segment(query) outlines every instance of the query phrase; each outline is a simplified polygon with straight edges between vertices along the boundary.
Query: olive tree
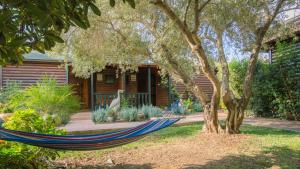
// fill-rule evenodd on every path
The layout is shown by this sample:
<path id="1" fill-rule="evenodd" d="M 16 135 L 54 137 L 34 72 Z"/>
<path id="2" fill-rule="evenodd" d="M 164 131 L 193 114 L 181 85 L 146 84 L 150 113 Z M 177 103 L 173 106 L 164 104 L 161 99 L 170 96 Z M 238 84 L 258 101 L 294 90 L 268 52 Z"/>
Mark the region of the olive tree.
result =
<path id="1" fill-rule="evenodd" d="M 185 40 L 188 44 L 193 54 L 197 56 L 199 63 L 199 67 L 210 80 L 214 88 L 214 93 L 211 99 L 204 97 L 201 90 L 195 91 L 204 106 L 206 123 L 204 126 L 207 131 L 212 132 L 219 132 L 219 125 L 217 115 L 217 111 L 220 96 L 228 110 L 225 129 L 226 133 L 239 133 L 239 129 L 244 119 L 244 112 L 248 105 L 251 94 L 251 88 L 254 71 L 263 42 L 270 27 L 282 10 L 287 10 L 295 5 L 293 1 L 282 0 L 272 1 L 265 0 L 255 1 L 217 1 L 207 0 L 203 1 L 199 0 L 187 1 L 186 9 L 180 16 L 174 7 L 174 3 L 169 1 L 157 0 L 151 2 L 157 7 L 169 18 L 173 21 Z M 225 33 L 230 33 L 231 30 L 238 36 L 245 38 L 242 42 L 245 43 L 242 49 L 248 51 L 250 55 L 246 75 L 243 84 L 243 94 L 239 97 L 235 96 L 229 86 L 229 75 L 228 65 L 225 53 L 224 41 Z M 202 37 L 200 33 L 203 24 L 207 24 L 209 28 L 203 28 L 212 31 L 213 36 L 208 35 L 208 39 L 212 41 L 217 49 L 217 53 L 222 70 L 222 79 L 219 80 L 208 62 L 208 56 L 204 49 L 203 44 L 206 37 Z M 180 17 L 188 14 L 189 11 L 192 16 L 192 22 L 187 22 Z M 233 41 L 238 38 L 232 38 Z"/>

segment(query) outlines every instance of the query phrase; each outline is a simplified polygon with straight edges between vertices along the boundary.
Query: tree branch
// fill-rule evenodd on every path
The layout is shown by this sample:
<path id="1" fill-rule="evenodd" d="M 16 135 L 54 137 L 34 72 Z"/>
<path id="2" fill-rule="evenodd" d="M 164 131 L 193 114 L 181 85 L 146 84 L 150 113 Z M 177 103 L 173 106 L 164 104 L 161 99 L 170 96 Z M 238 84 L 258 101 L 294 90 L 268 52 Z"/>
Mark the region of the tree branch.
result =
<path id="1" fill-rule="evenodd" d="M 183 21 L 185 26 L 187 26 L 186 22 L 187 16 L 188 11 L 191 3 L 191 0 L 188 0 L 188 2 L 185 10 L 184 17 L 184 21 Z"/>
<path id="2" fill-rule="evenodd" d="M 191 77 L 190 75 L 186 74 L 184 70 L 181 68 L 180 63 L 177 62 L 174 58 L 171 53 L 168 49 L 164 44 L 161 44 L 161 48 L 165 55 L 164 55 L 170 64 L 168 65 L 171 65 L 172 71 L 176 72 L 176 74 L 178 74 L 183 81 L 184 85 L 190 90 L 197 96 L 200 98 L 201 102 L 205 104 L 209 102 L 209 99 L 202 89 L 197 85 Z"/>
<path id="3" fill-rule="evenodd" d="M 243 101 L 243 108 L 245 109 L 250 99 L 251 94 L 251 90 L 253 75 L 257 61 L 259 52 L 261 48 L 263 39 L 265 35 L 271 24 L 278 14 L 280 9 L 285 1 L 286 0 L 279 0 L 273 13 L 267 17 L 267 20 L 265 24 L 261 27 L 257 29 L 256 34 L 257 38 L 253 48 L 252 51 L 247 69 L 246 75 L 243 86 L 243 93 L 242 97 Z"/>

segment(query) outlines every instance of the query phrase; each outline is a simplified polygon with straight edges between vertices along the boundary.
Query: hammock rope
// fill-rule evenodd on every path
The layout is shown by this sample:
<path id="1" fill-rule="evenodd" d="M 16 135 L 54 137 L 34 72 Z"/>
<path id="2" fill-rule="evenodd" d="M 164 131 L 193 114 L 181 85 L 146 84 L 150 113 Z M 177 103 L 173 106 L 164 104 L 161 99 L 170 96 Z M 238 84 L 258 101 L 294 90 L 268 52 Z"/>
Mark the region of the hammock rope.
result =
<path id="1" fill-rule="evenodd" d="M 142 138 L 151 133 L 167 127 L 177 122 L 181 118 L 161 118 L 163 119 L 151 120 L 138 126 L 113 132 L 109 132 L 100 134 L 95 134 L 73 135 L 66 135 L 64 136 L 60 135 L 42 134 L 26 132 L 14 130 L 10 130 L 2 128 L 0 128 L 0 140 L 13 141 L 31 145 L 41 147 L 54 149 L 67 150 L 95 150 L 109 148 L 122 145 L 136 141 Z"/>

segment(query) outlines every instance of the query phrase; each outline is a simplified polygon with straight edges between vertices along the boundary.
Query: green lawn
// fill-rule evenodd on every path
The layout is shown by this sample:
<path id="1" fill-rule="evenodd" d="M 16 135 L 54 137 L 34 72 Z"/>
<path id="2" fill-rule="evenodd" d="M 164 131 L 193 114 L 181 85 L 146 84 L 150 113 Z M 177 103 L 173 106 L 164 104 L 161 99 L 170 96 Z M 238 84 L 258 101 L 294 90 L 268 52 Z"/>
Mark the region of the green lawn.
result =
<path id="1" fill-rule="evenodd" d="M 239 145 L 238 153 L 226 155 L 221 159 L 217 160 L 213 160 L 204 164 L 206 168 L 270 168 L 285 168 L 287 169 L 300 168 L 300 133 L 275 129 L 261 127 L 257 127 L 248 125 L 244 125 L 241 130 L 243 133 L 236 137 L 238 138 L 243 135 L 243 143 Z M 107 155 L 111 152 L 123 152 L 143 147 L 161 145 L 165 145 L 172 144 L 172 141 L 179 140 L 184 142 L 185 139 L 196 137 L 202 124 L 198 123 L 185 126 L 174 127 L 170 127 L 150 135 L 140 141 L 119 147 L 98 151 L 91 152 L 67 152 L 61 154 L 61 159 L 70 158 L 76 159 L 89 158 L 95 158 L 100 157 L 105 154 Z M 220 140 L 220 144 L 222 144 L 222 136 Z M 234 146 L 229 144 L 223 146 Z M 216 152 L 221 154 L 224 152 Z"/>

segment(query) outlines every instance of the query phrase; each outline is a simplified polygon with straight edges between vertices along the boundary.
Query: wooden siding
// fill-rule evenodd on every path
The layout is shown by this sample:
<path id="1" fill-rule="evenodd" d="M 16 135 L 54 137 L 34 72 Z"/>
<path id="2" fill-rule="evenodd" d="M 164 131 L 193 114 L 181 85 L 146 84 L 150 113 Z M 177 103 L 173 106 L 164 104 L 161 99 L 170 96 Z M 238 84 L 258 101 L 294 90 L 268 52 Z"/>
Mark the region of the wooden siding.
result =
<path id="1" fill-rule="evenodd" d="M 110 67 L 108 68 L 107 68 L 101 72 L 103 80 L 101 81 L 97 81 L 96 76 L 97 76 L 95 72 L 95 89 L 95 93 L 116 93 L 118 89 L 121 89 L 122 87 L 122 83 L 121 81 L 122 77 L 119 73 L 115 80 L 115 83 L 111 84 L 106 83 L 105 80 L 105 76 L 108 75 L 116 75 L 116 68 L 112 68 Z"/>
<path id="2" fill-rule="evenodd" d="M 91 78 L 85 79 L 79 77 L 76 77 L 75 74 L 72 73 L 72 67 L 70 66 L 67 68 L 69 69 L 68 74 L 68 84 L 72 85 L 73 90 L 74 94 L 80 98 L 81 106 L 82 109 L 88 109 L 90 106 L 90 95 L 89 91 L 90 87 L 89 85 L 90 79 Z"/>
<path id="3" fill-rule="evenodd" d="M 198 75 L 197 74 L 194 78 L 195 82 L 199 85 L 208 96 L 209 97 L 211 97 L 213 93 L 213 88 L 211 83 L 207 77 L 206 77 L 202 74 Z M 181 96 L 181 97 L 185 99 L 188 98 L 188 91 L 183 83 L 175 82 L 174 81 L 171 83 L 175 84 L 175 88 L 177 91 Z"/>
<path id="4" fill-rule="evenodd" d="M 161 78 L 157 73 L 157 78 L 156 83 L 157 81 L 156 94 L 156 105 L 160 107 L 163 107 L 168 105 L 169 103 L 169 93 L 168 95 L 169 90 L 167 86 L 161 84 Z"/>
<path id="5" fill-rule="evenodd" d="M 48 76 L 53 78 L 56 79 L 59 84 L 64 84 L 67 82 L 66 79 L 66 73 L 64 65 L 58 62 L 33 62 L 25 61 L 22 65 L 16 66 L 9 65 L 5 67 L 2 68 L 2 74 L 3 86 L 5 87 L 7 83 L 14 81 L 20 83 L 22 87 L 26 87 L 34 84 L 45 76 Z"/>
<path id="6" fill-rule="evenodd" d="M 297 42 L 288 46 L 283 50 L 279 53 L 275 51 L 277 50 L 272 50 L 272 58 L 271 56 L 272 62 L 273 64 L 277 62 L 278 57 L 279 57 L 284 60 L 287 59 L 292 59 L 290 58 L 284 56 L 287 56 L 289 54 L 293 54 L 291 55 L 293 56 L 289 55 L 295 59 L 293 59 L 295 62 L 291 64 L 293 65 L 289 65 L 285 64 L 281 66 L 292 66 L 296 67 L 296 78 L 299 79 L 300 77 L 300 41 Z"/>

